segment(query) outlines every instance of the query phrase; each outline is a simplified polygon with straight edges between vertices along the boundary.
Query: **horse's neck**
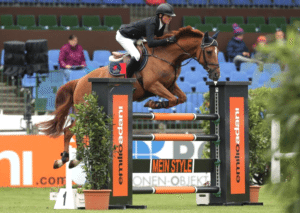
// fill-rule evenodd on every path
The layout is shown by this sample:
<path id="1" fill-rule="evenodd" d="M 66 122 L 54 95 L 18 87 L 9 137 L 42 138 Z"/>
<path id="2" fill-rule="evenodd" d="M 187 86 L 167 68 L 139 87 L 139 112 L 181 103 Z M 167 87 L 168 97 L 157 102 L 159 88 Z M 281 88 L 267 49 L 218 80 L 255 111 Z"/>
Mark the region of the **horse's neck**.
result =
<path id="1" fill-rule="evenodd" d="M 177 64 L 181 64 L 183 61 L 192 57 L 196 57 L 196 53 L 197 47 L 198 42 L 190 42 L 192 41 L 188 39 L 182 40 L 179 39 L 178 43 L 180 46 L 180 48 L 177 44 L 173 45 L 176 49 L 176 53 L 174 50 L 174 54 L 172 54 L 174 58 L 174 62 Z M 193 44 L 195 45 L 190 45 Z"/>

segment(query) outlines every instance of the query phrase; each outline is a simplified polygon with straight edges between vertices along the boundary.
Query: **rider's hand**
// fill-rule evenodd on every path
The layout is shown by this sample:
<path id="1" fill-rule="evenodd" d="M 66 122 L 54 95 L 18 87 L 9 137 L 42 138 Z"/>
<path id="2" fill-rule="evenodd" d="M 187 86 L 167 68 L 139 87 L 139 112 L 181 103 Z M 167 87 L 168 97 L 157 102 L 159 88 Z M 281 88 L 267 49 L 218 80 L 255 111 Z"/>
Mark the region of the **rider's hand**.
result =
<path id="1" fill-rule="evenodd" d="M 80 65 L 83 67 L 85 67 L 85 65 Z"/>
<path id="2" fill-rule="evenodd" d="M 168 38 L 167 39 L 168 43 L 175 43 L 177 40 L 175 36 L 174 35 Z"/>
<path id="3" fill-rule="evenodd" d="M 71 67 L 71 65 L 66 65 L 65 67 L 68 69 L 72 68 Z"/>

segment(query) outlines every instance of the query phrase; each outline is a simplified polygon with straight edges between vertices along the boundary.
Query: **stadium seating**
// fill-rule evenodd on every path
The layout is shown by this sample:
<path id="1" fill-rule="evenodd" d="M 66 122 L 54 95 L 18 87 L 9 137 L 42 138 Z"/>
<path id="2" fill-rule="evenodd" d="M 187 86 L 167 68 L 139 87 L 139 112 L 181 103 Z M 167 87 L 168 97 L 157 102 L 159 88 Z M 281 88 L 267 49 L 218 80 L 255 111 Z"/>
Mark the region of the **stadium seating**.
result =
<path id="1" fill-rule="evenodd" d="M 221 16 L 212 16 L 208 17 L 205 17 L 205 24 L 211 24 L 214 26 L 212 27 L 217 27 L 218 24 L 222 24 L 223 23 L 222 18 Z"/>
<path id="2" fill-rule="evenodd" d="M 193 27 L 194 27 L 198 24 L 201 24 L 201 17 L 199 16 L 183 16 L 183 25 L 184 27 L 189 25 Z"/>
<path id="3" fill-rule="evenodd" d="M 223 52 L 219 52 L 218 55 L 218 59 L 219 63 L 221 63 L 226 62 L 225 57 Z"/>
<path id="4" fill-rule="evenodd" d="M 261 23 L 260 28 L 260 32 L 265 33 L 275 33 L 276 31 L 276 25 L 274 24 L 268 24 L 268 25 L 266 24 L 262 25 Z"/>
<path id="5" fill-rule="evenodd" d="M 217 26 L 218 30 L 220 30 L 222 32 L 233 32 L 232 24 L 218 24 Z"/>
<path id="6" fill-rule="evenodd" d="M 220 65 L 221 75 L 225 77 L 226 78 L 230 78 L 232 72 L 233 73 L 237 73 L 235 64 L 233 63 L 220 63 Z"/>
<path id="7" fill-rule="evenodd" d="M 244 24 L 244 18 L 241 16 L 230 16 L 226 17 L 226 24 L 230 24 L 233 25 L 231 24 L 236 23 L 240 25 L 240 24 Z"/>
<path id="8" fill-rule="evenodd" d="M 209 5 L 220 6 L 230 6 L 231 4 L 232 3 L 228 0 L 210 0 L 209 3 Z"/>
<path id="9" fill-rule="evenodd" d="M 183 5 L 187 5 L 187 1 L 185 0 L 168 0 L 168 3 L 172 5 L 176 5 L 180 6 Z M 191 1 L 198 2 L 202 2 L 202 0 L 193 0 Z"/>
<path id="10" fill-rule="evenodd" d="M 4 65 L 4 49 L 2 49 L 1 54 L 1 65 Z"/>
<path id="11" fill-rule="evenodd" d="M 292 0 L 274 0 L 274 5 L 277 6 L 287 6 L 291 7 L 295 5 L 294 4 Z"/>
<path id="12" fill-rule="evenodd" d="M 147 3 L 143 0 L 124 0 L 124 4 L 131 5 L 143 5 Z"/>
<path id="13" fill-rule="evenodd" d="M 59 49 L 55 49 L 53 50 L 49 50 L 48 53 L 48 60 L 53 62 L 54 63 L 58 63 L 59 58 L 59 54 L 60 50 Z"/>
<path id="14" fill-rule="evenodd" d="M 82 26 L 85 27 L 97 27 L 101 26 L 100 17 L 101 16 L 95 15 L 96 16 L 91 16 L 83 15 L 82 18 Z"/>
<path id="15" fill-rule="evenodd" d="M 109 27 L 113 27 L 114 31 L 115 30 L 119 29 L 122 24 L 122 17 L 120 16 L 104 16 L 104 25 Z"/>
<path id="16" fill-rule="evenodd" d="M 34 15 L 18 15 L 17 18 L 17 25 L 22 27 L 26 27 L 24 28 L 29 27 L 36 26 L 35 19 Z"/>
<path id="17" fill-rule="evenodd" d="M 252 0 L 252 4 L 256 6 L 271 6 L 272 5 L 272 1 L 270 0 Z"/>
<path id="18" fill-rule="evenodd" d="M 180 87 L 183 92 L 188 93 L 188 92 L 192 92 L 192 87 L 189 83 L 185 82 L 183 82 L 177 81 L 178 86 Z"/>
<path id="19" fill-rule="evenodd" d="M 249 0 L 233 0 L 232 3 L 233 5 L 238 6 L 248 6 L 252 5 L 251 1 Z"/>
<path id="20" fill-rule="evenodd" d="M 93 56 L 93 61 L 94 61 L 98 62 L 100 66 L 107 66 L 109 62 L 109 57 L 111 54 L 111 52 L 107 50 L 96 50 L 98 51 L 94 51 Z"/>
<path id="21" fill-rule="evenodd" d="M 203 32 L 207 32 L 205 31 L 212 32 L 213 30 L 213 25 L 211 24 L 197 24 L 196 23 L 195 28 Z"/>
<path id="22" fill-rule="evenodd" d="M 287 24 L 286 19 L 285 17 L 269 17 L 269 25 L 272 24 L 276 25 L 277 28 L 280 28 L 281 24 Z"/>
<path id="23" fill-rule="evenodd" d="M 196 88 L 195 86 L 196 92 L 203 93 L 205 93 L 209 91 L 208 87 L 204 81 L 199 81 L 196 86 Z"/>
<path id="24" fill-rule="evenodd" d="M 80 2 L 80 0 L 59 0 L 61 4 L 64 4 L 62 5 L 67 4 L 67 5 L 70 4 L 79 4 Z"/>
<path id="25" fill-rule="evenodd" d="M 247 17 L 247 24 L 254 24 L 258 29 L 259 25 L 264 24 L 265 24 L 265 18 L 261 16 L 256 16 L 258 17 Z"/>
<path id="26" fill-rule="evenodd" d="M 57 20 L 56 15 L 39 15 L 39 24 L 38 22 L 39 26 L 47 27 L 45 26 L 51 27 L 55 27 L 59 26 L 57 24 Z"/>
<path id="27" fill-rule="evenodd" d="M 121 0 L 103 0 L 103 4 L 118 5 L 122 5 L 123 3 L 123 1 Z"/>
<path id="28" fill-rule="evenodd" d="M 14 25 L 13 22 L 13 16 L 11 15 L 1 15 L 0 18 L 0 26 L 4 26 L 5 28 L 9 26 L 13 26 Z"/>
<path id="29" fill-rule="evenodd" d="M 242 72 L 235 72 L 237 73 L 231 72 L 230 79 L 230 81 L 249 81 L 249 78 L 248 78 L 246 73 Z"/>
<path id="30" fill-rule="evenodd" d="M 83 4 L 93 4 L 98 5 L 102 4 L 102 0 L 80 0 L 80 3 Z"/>
<path id="31" fill-rule="evenodd" d="M 242 63 L 241 66 L 240 72 L 242 72 L 246 73 L 247 77 L 247 78 L 251 78 L 250 80 L 254 79 L 253 78 L 254 73 L 255 73 L 258 68 L 258 65 L 254 63 Z"/>
<path id="32" fill-rule="evenodd" d="M 87 50 L 84 50 L 84 53 L 85 61 L 90 61 L 90 59 L 89 54 Z"/>
<path id="33" fill-rule="evenodd" d="M 62 15 L 60 18 L 61 24 L 60 22 L 60 26 L 67 27 L 79 27 L 79 21 L 77 15 Z"/>
<path id="34" fill-rule="evenodd" d="M 271 75 L 281 73 L 281 69 L 279 64 L 273 64 L 268 63 L 264 64 L 263 68 L 263 72 L 269 73 Z"/>
<path id="35" fill-rule="evenodd" d="M 22 79 L 22 87 L 35 87 L 36 85 L 36 73 L 32 73 L 34 74 L 32 76 L 28 76 L 26 73 Z"/>
<path id="36" fill-rule="evenodd" d="M 239 25 L 244 31 L 246 33 L 252 33 L 256 32 L 256 26 L 253 24 L 243 24 Z"/>

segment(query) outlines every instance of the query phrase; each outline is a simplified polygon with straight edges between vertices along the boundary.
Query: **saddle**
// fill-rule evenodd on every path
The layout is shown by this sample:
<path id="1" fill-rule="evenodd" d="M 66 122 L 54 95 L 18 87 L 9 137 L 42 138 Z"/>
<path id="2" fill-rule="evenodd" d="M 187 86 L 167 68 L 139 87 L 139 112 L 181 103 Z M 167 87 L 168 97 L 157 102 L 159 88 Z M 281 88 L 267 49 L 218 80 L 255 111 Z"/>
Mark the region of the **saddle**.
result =
<path id="1" fill-rule="evenodd" d="M 127 72 L 123 70 L 125 69 L 126 71 L 126 67 L 129 62 L 130 62 L 131 58 L 131 56 L 126 52 L 127 53 L 116 52 L 112 52 L 112 54 L 109 58 L 109 63 L 108 67 L 109 69 L 109 73 L 114 76 L 122 76 Z M 148 52 L 144 45 L 142 44 L 147 41 L 146 40 L 140 39 L 134 43 L 138 50 L 141 56 L 139 63 L 138 70 L 134 71 L 136 72 L 140 72 L 144 68 L 147 63 L 148 59 Z"/>

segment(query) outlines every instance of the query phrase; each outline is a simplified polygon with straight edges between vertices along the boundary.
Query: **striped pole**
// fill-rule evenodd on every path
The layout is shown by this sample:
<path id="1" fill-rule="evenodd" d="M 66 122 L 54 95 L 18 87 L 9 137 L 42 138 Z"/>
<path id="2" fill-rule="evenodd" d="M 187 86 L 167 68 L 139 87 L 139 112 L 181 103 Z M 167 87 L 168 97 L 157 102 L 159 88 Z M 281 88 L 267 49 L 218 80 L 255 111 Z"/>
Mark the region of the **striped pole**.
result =
<path id="1" fill-rule="evenodd" d="M 149 135 L 134 135 L 132 136 L 132 140 L 141 141 L 216 141 L 218 140 L 218 136 L 216 135 L 204 135 L 186 134 L 151 134 Z"/>
<path id="2" fill-rule="evenodd" d="M 186 113 L 133 113 L 133 119 L 137 119 L 154 120 L 162 121 L 173 120 L 184 121 L 203 120 L 216 120 L 220 117 L 216 114 L 204 114 Z"/>
<path id="3" fill-rule="evenodd" d="M 181 187 L 133 187 L 133 194 L 181 194 L 200 193 L 215 193 L 219 191 L 219 187 L 212 186 L 208 187 L 194 186 L 183 186 Z"/>

